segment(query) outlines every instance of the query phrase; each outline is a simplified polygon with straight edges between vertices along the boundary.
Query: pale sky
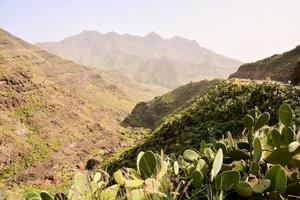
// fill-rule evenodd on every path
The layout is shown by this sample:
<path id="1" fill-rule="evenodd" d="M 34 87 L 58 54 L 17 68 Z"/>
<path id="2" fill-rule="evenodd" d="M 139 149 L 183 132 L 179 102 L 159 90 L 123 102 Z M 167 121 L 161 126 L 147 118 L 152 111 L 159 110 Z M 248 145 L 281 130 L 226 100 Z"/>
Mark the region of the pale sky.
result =
<path id="1" fill-rule="evenodd" d="M 300 44 L 300 0 L 105 0 L 0 0 L 0 27 L 30 42 L 57 41 L 69 36 L 77 34 L 85 30 L 96 30 L 102 32 L 114 31 L 122 34 L 145 35 L 153 30 L 166 39 L 176 35 L 195 40 L 202 46 L 221 54 L 247 62 L 254 61 L 278 53 L 289 50 Z"/>

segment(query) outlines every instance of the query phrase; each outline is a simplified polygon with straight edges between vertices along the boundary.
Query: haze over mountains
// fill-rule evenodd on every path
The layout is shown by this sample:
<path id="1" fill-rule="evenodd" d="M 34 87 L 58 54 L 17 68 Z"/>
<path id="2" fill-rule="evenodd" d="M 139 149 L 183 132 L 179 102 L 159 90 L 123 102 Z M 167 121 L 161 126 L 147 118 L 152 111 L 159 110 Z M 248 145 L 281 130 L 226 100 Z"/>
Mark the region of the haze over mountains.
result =
<path id="1" fill-rule="evenodd" d="M 122 35 L 112 32 L 103 34 L 96 31 L 83 31 L 82 33 L 65 39 L 61 41 L 57 42 L 37 43 L 38 46 L 65 58 L 70 59 L 79 63 L 103 69 L 115 69 L 119 70 L 125 74 L 131 79 L 144 83 L 157 85 L 169 88 L 174 88 L 191 81 L 195 81 L 204 79 L 221 78 L 226 78 L 232 73 L 242 64 L 240 61 L 220 55 L 200 46 L 196 41 L 190 40 L 177 36 L 169 39 L 165 39 L 153 32 L 143 37 L 126 34 Z"/>

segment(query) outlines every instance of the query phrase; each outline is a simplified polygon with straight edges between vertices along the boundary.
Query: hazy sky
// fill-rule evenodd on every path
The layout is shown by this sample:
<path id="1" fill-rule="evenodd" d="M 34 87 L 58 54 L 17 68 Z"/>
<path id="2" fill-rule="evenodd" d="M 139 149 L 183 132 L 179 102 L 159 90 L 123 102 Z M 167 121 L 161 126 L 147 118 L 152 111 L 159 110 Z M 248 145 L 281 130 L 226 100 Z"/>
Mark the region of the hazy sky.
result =
<path id="1" fill-rule="evenodd" d="M 127 33 L 137 35 L 144 35 L 153 30 L 166 38 L 176 35 L 196 40 L 202 46 L 224 55 L 245 61 L 252 61 L 291 49 L 300 44 L 300 0 L 105 0 L 0 0 L 0 27 L 30 42 L 55 41 L 79 33 L 83 30 L 97 30 L 101 32 L 115 31 L 122 34 Z"/>

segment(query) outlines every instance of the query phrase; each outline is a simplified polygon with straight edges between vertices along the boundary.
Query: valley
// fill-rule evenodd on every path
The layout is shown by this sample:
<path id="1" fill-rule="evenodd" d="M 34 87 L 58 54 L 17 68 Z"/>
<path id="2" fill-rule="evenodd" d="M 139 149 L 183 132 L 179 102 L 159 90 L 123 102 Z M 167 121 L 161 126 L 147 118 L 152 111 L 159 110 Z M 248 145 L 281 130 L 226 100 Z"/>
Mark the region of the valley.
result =
<path id="1" fill-rule="evenodd" d="M 86 31 L 58 42 L 39 43 L 35 45 L 28 43 L 4 30 L 0 30 L 0 196 L 7 200 L 19 199 L 34 200 L 103 200 L 126 199 L 132 200 L 161 199 L 192 199 L 200 194 L 208 200 L 206 189 L 213 196 L 228 199 L 257 197 L 264 199 L 276 197 L 288 198 L 299 195 L 300 123 L 299 46 L 287 52 L 275 55 L 256 62 L 243 64 L 240 61 L 222 56 L 202 47 L 195 41 L 179 37 L 165 39 L 153 32 L 144 37 L 112 32 L 104 34 L 96 31 Z M 281 173 L 281 178 L 274 178 L 274 173 Z"/>

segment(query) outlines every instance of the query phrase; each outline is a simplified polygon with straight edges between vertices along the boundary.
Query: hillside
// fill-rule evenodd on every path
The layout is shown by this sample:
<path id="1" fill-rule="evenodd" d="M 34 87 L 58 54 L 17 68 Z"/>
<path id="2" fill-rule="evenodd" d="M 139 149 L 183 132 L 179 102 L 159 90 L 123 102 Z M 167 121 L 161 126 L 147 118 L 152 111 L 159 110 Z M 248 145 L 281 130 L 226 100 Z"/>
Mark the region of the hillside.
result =
<path id="1" fill-rule="evenodd" d="M 51 83 L 32 73 L 28 67 L 16 66 L 12 61 L 21 57 L 8 57 L 7 50 L 4 57 L 1 44 L 0 63 L 0 114 L 1 118 L 0 131 L 0 142 L 1 146 L 0 161 L 0 179 L 7 184 L 12 184 L 12 182 L 41 185 L 54 184 L 58 184 L 72 174 L 77 165 L 84 167 L 86 162 L 95 150 L 103 153 L 116 150 L 121 142 L 121 138 L 117 133 L 113 133 L 104 128 L 99 122 L 101 118 L 105 115 L 105 110 L 90 105 L 86 102 L 79 98 L 74 96 L 65 90 Z"/>
<path id="2" fill-rule="evenodd" d="M 0 180 L 9 186 L 12 182 L 40 185 L 55 185 L 60 184 L 70 177 L 76 169 L 84 169 L 87 162 L 91 157 L 100 161 L 105 156 L 109 155 L 120 147 L 130 145 L 131 139 L 120 134 L 121 128 L 118 123 L 133 107 L 137 102 L 152 98 L 166 90 L 162 88 L 139 84 L 129 80 L 117 71 L 102 71 L 84 66 L 61 58 L 38 48 L 0 29 L 0 143 L 1 147 L 0 160 Z"/>
<path id="3" fill-rule="evenodd" d="M 120 158 L 113 162 L 110 167 L 114 168 L 124 164 L 131 165 L 135 163 L 130 162 L 130 158 L 137 155 L 138 152 L 148 149 L 158 151 L 162 148 L 165 153 L 173 153 L 180 154 L 186 149 L 192 147 L 199 147 L 201 140 L 212 141 L 222 137 L 228 130 L 232 133 L 234 137 L 241 137 L 240 133 L 242 132 L 243 128 L 241 121 L 242 117 L 247 113 L 247 111 L 256 107 L 262 112 L 268 112 L 271 114 L 270 125 L 274 125 L 278 122 L 277 111 L 282 102 L 287 102 L 295 111 L 296 126 L 300 126 L 300 88 L 288 86 L 278 82 L 260 82 L 232 80 L 225 80 L 210 89 L 204 94 L 199 96 L 187 106 L 172 113 L 163 118 L 156 129 L 151 132 L 149 137 L 142 141 L 140 144 L 124 153 Z"/>
<path id="4" fill-rule="evenodd" d="M 287 52 L 280 54 L 275 55 L 253 63 L 245 64 L 239 67 L 239 69 L 234 73 L 230 75 L 230 78 L 237 78 L 248 79 L 263 80 L 269 77 L 274 80 L 285 82 L 291 81 L 294 84 L 300 84 L 300 46 L 297 47 Z"/>
<path id="5" fill-rule="evenodd" d="M 219 80 L 213 80 L 211 81 L 205 80 L 197 82 L 192 82 L 185 85 L 179 87 L 169 92 L 150 101 L 146 102 L 142 102 L 138 103 L 132 111 L 124 120 L 122 124 L 126 126 L 136 127 L 140 127 L 153 128 L 157 122 L 167 115 L 173 112 L 178 109 L 183 109 L 184 105 L 189 105 L 193 99 L 200 95 L 205 93 L 208 90 L 213 87 L 221 81 Z"/>
<path id="6" fill-rule="evenodd" d="M 71 61 L 67 60 L 61 58 L 26 42 L 0 29 L 0 34 L 3 45 L 2 53 L 18 58 L 13 61 L 16 65 L 26 65 L 34 73 L 41 77 L 51 81 L 75 94 L 92 104 L 101 107 L 119 118 L 125 117 L 132 109 L 137 102 L 148 100 L 167 91 L 167 89 L 160 87 L 138 83 L 131 80 L 118 71 L 112 70 L 100 70 L 82 65 L 77 64 Z"/>
<path id="7" fill-rule="evenodd" d="M 215 53 L 209 50 L 199 46 L 198 42 L 179 37 L 175 37 L 168 39 L 164 39 L 154 32 L 150 33 L 144 37 L 128 35 L 129 34 L 122 35 L 112 32 L 104 34 L 94 31 L 84 31 L 77 35 L 70 37 L 58 42 L 37 43 L 38 46 L 63 57 L 77 62 L 83 64 L 103 69 L 116 69 L 120 70 L 132 79 L 140 82 L 153 84 L 170 88 L 174 88 L 192 81 L 215 78 L 224 78 L 235 71 L 241 62 Z"/>

